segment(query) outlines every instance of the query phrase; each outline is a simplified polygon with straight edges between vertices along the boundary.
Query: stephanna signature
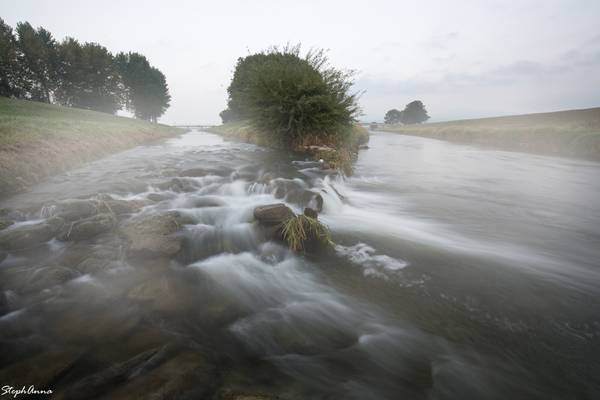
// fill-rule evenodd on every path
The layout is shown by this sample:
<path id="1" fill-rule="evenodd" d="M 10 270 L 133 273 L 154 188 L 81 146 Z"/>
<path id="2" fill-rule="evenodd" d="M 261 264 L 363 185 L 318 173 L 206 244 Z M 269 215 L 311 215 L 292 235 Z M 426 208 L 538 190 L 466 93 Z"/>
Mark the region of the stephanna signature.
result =
<path id="1" fill-rule="evenodd" d="M 7 385 L 2 386 L 0 396 L 11 395 L 16 398 L 20 395 L 30 395 L 34 394 L 41 395 L 51 395 L 53 392 L 49 389 L 36 389 L 34 385 L 31 385 L 28 387 L 17 388 Z"/>

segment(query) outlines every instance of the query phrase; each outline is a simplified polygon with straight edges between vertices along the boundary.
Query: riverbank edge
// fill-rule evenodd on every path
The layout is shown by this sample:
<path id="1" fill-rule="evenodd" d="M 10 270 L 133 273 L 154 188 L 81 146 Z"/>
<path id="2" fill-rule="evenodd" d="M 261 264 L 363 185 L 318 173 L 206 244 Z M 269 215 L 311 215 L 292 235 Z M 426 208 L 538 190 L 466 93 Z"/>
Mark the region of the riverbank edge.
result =
<path id="1" fill-rule="evenodd" d="M 85 110 L 72 109 L 49 104 L 20 100 L 0 98 L 0 199 L 6 198 L 24 191 L 47 178 L 82 166 L 87 163 L 134 147 L 138 145 L 150 143 L 184 133 L 184 129 Z"/>
<path id="2" fill-rule="evenodd" d="M 323 160 L 322 168 L 327 169 L 337 169 L 347 174 L 351 174 L 353 164 L 360 148 L 368 143 L 369 139 L 369 134 L 367 129 L 357 124 L 353 126 L 347 141 L 340 143 L 323 143 L 313 142 L 310 144 L 297 146 L 291 149 L 281 149 L 304 155 L 316 161 Z M 206 131 L 220 135 L 228 139 L 236 140 L 254 144 L 265 147 L 281 148 L 273 144 L 268 135 L 253 128 L 249 121 L 237 121 L 235 122 L 229 122 L 221 125 L 205 128 Z"/>
<path id="3" fill-rule="evenodd" d="M 504 150 L 543 155 L 582 159 L 596 162 L 600 161 L 600 108 L 574 110 L 544 113 L 498 117 L 401 126 L 378 124 L 376 130 L 413 136 L 419 136 L 463 144 L 479 145 Z"/>

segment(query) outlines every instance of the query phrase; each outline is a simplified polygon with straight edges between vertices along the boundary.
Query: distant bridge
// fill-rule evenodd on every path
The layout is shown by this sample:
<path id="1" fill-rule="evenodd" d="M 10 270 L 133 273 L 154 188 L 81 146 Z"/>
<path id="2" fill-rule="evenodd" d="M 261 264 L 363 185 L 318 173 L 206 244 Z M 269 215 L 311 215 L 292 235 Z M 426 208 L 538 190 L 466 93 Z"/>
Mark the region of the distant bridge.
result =
<path id="1" fill-rule="evenodd" d="M 180 128 L 197 129 L 202 129 L 211 128 L 218 125 L 208 124 L 193 124 L 191 125 L 174 125 L 172 126 Z"/>

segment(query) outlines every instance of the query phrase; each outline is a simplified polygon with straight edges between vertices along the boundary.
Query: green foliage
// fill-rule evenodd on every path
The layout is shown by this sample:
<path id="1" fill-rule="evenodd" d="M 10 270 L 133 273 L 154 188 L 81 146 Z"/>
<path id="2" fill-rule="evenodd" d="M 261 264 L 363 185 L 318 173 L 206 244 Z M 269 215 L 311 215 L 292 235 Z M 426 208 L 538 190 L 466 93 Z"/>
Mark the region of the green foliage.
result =
<path id="1" fill-rule="evenodd" d="M 396 109 L 391 109 L 385 114 L 384 121 L 387 124 L 397 124 L 401 122 L 402 114 L 402 112 Z"/>
<path id="2" fill-rule="evenodd" d="M 94 43 L 85 43 L 82 47 L 76 39 L 68 38 L 58 46 L 59 58 L 61 62 L 57 72 L 59 85 L 55 93 L 56 101 L 61 105 L 99 111 L 113 114 L 122 107 L 124 89 L 112 55 L 108 51 L 105 47 Z"/>
<path id="3" fill-rule="evenodd" d="M 316 219 L 303 215 L 298 215 L 290 218 L 282 224 L 282 232 L 284 239 L 291 250 L 296 251 L 306 250 L 308 245 L 319 245 L 326 246 L 332 244 L 330 232 L 327 227 Z"/>
<path id="4" fill-rule="evenodd" d="M 0 17 L 0 96 L 9 96 L 19 97 L 23 96 L 25 92 L 24 72 L 21 68 L 18 57 L 19 55 L 16 40 L 11 27 L 4 23 Z"/>
<path id="5" fill-rule="evenodd" d="M 418 100 L 416 100 L 406 105 L 405 109 L 401 112 L 401 116 L 400 121 L 404 124 L 412 124 L 421 123 L 426 121 L 430 118 L 422 102 Z"/>
<path id="6" fill-rule="evenodd" d="M 358 114 L 357 95 L 349 93 L 352 83 L 352 72 L 344 72 L 329 66 L 327 58 L 323 51 L 311 51 L 303 57 L 300 56 L 300 46 L 287 46 L 282 49 L 275 48 L 239 59 L 228 92 L 229 96 L 227 117 L 232 120 L 247 119 L 258 129 L 269 133 L 274 141 L 282 145 L 291 147 L 305 141 L 309 137 L 329 138 L 331 142 L 338 142 L 348 137 Z"/>
<path id="7" fill-rule="evenodd" d="M 124 106 L 134 113 L 137 118 L 154 121 L 163 114 L 169 106 L 170 98 L 165 77 L 159 70 L 151 66 L 143 55 L 135 53 L 120 53 L 116 58 L 104 47 L 96 43 L 81 44 L 73 38 L 68 38 L 58 44 L 49 31 L 41 27 L 35 29 L 27 22 L 18 23 L 15 36 L 11 28 L 0 19 L 0 96 L 13 97 L 50 103 L 54 102 L 61 105 L 104 112 L 113 114 Z"/>
<path id="8" fill-rule="evenodd" d="M 223 124 L 236 121 L 237 119 L 235 115 L 230 108 L 227 108 L 219 113 L 219 115 L 221 119 Z"/>
<path id="9" fill-rule="evenodd" d="M 23 78 L 26 82 L 26 86 L 28 90 L 28 98 L 33 100 L 47 102 L 51 102 L 51 94 L 57 85 L 56 73 L 58 61 L 56 49 L 56 42 L 52 36 L 48 31 L 41 27 L 36 30 L 27 22 L 22 23 L 18 23 L 16 28 L 18 53 L 17 59 L 20 63 L 22 67 Z"/>
<path id="10" fill-rule="evenodd" d="M 127 108 L 135 114 L 140 119 L 155 121 L 165 112 L 169 105 L 171 99 L 165 77 L 159 70 L 151 66 L 144 55 L 129 52 L 131 53 L 119 53 L 116 57 L 116 63 L 121 74 L 126 90 L 126 100 Z"/>

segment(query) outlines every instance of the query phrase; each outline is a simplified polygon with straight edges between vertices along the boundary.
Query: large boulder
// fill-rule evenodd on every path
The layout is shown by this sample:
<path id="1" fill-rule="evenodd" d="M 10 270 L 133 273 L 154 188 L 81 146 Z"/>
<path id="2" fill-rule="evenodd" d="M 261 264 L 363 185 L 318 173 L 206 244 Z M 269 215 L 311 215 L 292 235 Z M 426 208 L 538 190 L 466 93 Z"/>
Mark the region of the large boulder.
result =
<path id="1" fill-rule="evenodd" d="M 89 199 L 72 199 L 66 200 L 44 206 L 43 210 L 52 216 L 56 216 L 68 221 L 73 221 L 89 217 L 98 213 L 99 209 L 99 203 L 97 200 Z"/>
<path id="2" fill-rule="evenodd" d="M 65 267 L 56 265 L 52 265 L 39 268 L 29 273 L 27 285 L 21 290 L 24 292 L 34 292 L 65 283 L 66 282 L 77 277 L 78 273 L 75 271 Z"/>
<path id="3" fill-rule="evenodd" d="M 178 253 L 181 247 L 182 237 L 176 234 L 181 228 L 183 221 L 181 214 L 175 211 L 171 211 L 160 214 L 145 215 L 133 218 L 127 221 L 121 228 L 121 232 L 128 243 L 128 253 L 134 257 L 151 258 L 164 256 L 169 257 Z"/>
<path id="4" fill-rule="evenodd" d="M 115 219 L 113 215 L 108 213 L 102 213 L 104 214 L 99 214 L 67 224 L 66 224 L 58 238 L 63 241 L 80 241 L 89 239 L 100 234 L 111 230 L 115 225 Z"/>
<path id="5" fill-rule="evenodd" d="M 288 207 L 285 204 L 279 203 L 256 207 L 253 213 L 254 217 L 259 223 L 263 225 L 279 225 L 284 222 L 290 218 L 295 216 L 294 212 Z"/>
<path id="6" fill-rule="evenodd" d="M 62 219 L 54 217 L 42 222 L 24 225 L 0 231 L 0 248 L 7 250 L 18 250 L 36 246 L 51 240 L 60 230 L 64 226 L 64 222 Z"/>
<path id="7" fill-rule="evenodd" d="M 284 204 L 280 203 L 256 207 L 253 214 L 264 237 L 269 240 L 281 241 L 285 239 L 283 237 L 282 226 L 284 222 L 295 216 L 294 212 Z"/>

